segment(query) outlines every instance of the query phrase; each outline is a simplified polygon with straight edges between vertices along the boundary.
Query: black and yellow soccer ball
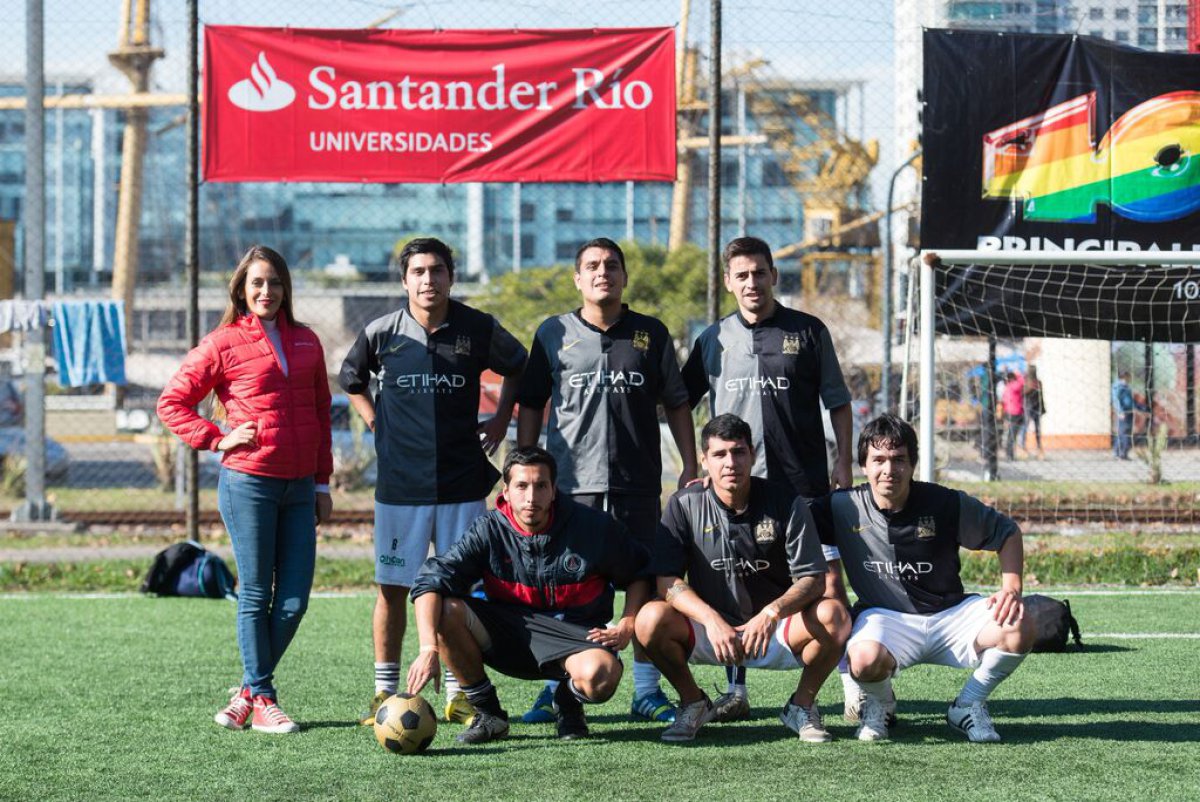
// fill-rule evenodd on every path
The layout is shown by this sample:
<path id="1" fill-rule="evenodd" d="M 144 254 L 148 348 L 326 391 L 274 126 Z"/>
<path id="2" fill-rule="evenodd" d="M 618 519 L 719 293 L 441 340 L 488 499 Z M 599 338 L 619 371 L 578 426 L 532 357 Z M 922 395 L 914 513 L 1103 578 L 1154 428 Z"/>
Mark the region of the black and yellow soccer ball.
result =
<path id="1" fill-rule="evenodd" d="M 387 698 L 379 707 L 375 717 L 374 730 L 377 741 L 388 751 L 399 754 L 412 754 L 424 751 L 434 739 L 437 727 L 436 715 L 429 703 L 420 696 L 400 693 Z"/>

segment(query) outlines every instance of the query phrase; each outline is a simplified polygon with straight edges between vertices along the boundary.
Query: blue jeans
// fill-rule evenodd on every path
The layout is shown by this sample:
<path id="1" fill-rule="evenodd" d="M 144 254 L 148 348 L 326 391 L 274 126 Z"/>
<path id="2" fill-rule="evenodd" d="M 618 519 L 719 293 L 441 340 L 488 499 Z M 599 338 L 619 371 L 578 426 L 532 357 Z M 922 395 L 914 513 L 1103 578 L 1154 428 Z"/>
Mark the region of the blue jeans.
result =
<path id="1" fill-rule="evenodd" d="M 294 635 L 307 608 L 314 572 L 316 550 L 314 477 L 291 480 L 263 477 L 221 468 L 218 486 L 218 503 L 221 516 L 230 536 L 239 576 L 237 637 L 244 668 L 243 683 L 254 694 L 274 698 L 273 673 Z"/>
<path id="2" fill-rule="evenodd" d="M 1128 413 L 1119 413 L 1117 420 L 1117 434 L 1114 446 L 1115 455 L 1120 459 L 1127 459 L 1132 446 L 1132 441 L 1134 417 L 1132 412 Z"/>

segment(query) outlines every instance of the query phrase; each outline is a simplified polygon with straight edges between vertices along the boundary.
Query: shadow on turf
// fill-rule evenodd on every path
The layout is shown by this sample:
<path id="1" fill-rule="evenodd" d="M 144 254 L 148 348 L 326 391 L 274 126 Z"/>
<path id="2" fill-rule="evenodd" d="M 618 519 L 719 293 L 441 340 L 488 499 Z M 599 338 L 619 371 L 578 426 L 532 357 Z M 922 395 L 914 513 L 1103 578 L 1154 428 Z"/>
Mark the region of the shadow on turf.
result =
<path id="1" fill-rule="evenodd" d="M 312 729 L 330 729 L 353 728 L 362 726 L 358 721 L 313 721 L 301 722 L 300 727 L 301 731 Z"/>

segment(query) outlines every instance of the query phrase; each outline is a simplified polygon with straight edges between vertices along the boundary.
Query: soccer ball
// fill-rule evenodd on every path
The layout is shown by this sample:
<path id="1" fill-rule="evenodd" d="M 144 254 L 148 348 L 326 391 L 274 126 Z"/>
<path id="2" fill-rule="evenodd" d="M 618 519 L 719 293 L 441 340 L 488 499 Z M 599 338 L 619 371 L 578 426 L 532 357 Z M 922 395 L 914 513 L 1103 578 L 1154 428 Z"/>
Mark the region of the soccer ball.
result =
<path id="1" fill-rule="evenodd" d="M 433 740 L 437 727 L 436 716 L 431 706 L 420 696 L 401 693 L 387 698 L 379 707 L 375 718 L 374 731 L 379 744 L 389 751 L 400 754 L 412 754 L 425 750 Z"/>

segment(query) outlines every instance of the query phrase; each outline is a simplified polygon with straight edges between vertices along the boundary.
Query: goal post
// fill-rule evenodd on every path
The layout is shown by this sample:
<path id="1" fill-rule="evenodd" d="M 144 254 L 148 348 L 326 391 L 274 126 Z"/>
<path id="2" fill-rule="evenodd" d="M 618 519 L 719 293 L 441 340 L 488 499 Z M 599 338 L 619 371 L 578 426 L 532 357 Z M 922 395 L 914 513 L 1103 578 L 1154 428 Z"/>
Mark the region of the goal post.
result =
<path id="1" fill-rule="evenodd" d="M 945 326 L 939 326 L 937 276 L 938 266 L 976 266 L 984 269 L 1026 267 L 1058 271 L 1067 276 L 1082 269 L 1099 269 L 1140 267 L 1160 271 L 1156 277 L 1142 273 L 1129 279 L 1141 283 L 1150 280 L 1157 295 L 1185 303 L 1200 299 L 1200 276 L 1193 275 L 1200 270 L 1200 252 L 1170 251 L 1128 251 L 1098 250 L 1078 252 L 929 249 L 920 252 L 919 401 L 920 417 L 918 433 L 921 458 L 918 477 L 923 481 L 933 481 L 936 463 L 935 409 L 936 405 L 936 336 Z M 1189 315 L 1186 310 L 1181 314 L 1167 315 L 1157 336 L 1122 338 L 1149 342 L 1196 342 L 1192 332 L 1200 315 Z M 1021 332 L 1021 336 L 1072 337 L 1068 320 L 1054 318 L 1062 327 L 1056 330 L 1029 330 Z M 973 319 L 974 333 L 988 334 L 985 323 Z M 1182 268 L 1184 272 L 1166 272 L 1165 268 Z M 1152 307 L 1147 313 L 1153 317 L 1156 312 Z M 1107 305 L 1113 305 L 1115 300 L 1108 298 Z"/>

